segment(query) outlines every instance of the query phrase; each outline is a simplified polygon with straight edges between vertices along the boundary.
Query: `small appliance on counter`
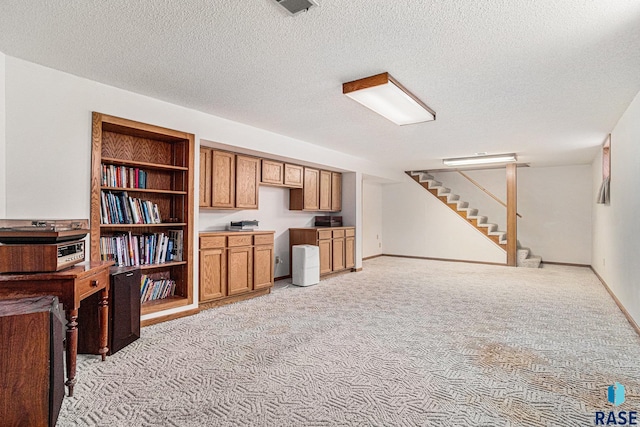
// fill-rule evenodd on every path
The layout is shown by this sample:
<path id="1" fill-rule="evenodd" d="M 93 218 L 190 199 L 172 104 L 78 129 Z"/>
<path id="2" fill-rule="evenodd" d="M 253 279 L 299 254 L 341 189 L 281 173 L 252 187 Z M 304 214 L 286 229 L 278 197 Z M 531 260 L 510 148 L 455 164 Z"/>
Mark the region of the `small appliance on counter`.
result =
<path id="1" fill-rule="evenodd" d="M 230 221 L 230 225 L 226 227 L 228 231 L 250 231 L 255 230 L 258 226 L 259 221 L 255 220 L 241 220 L 243 221 L 231 222 Z"/>
<path id="2" fill-rule="evenodd" d="M 0 273 L 51 272 L 58 271 L 84 261 L 85 257 L 85 243 L 82 239 L 89 233 L 88 220 L 18 220 L 6 219 L 0 221 Z"/>
<path id="3" fill-rule="evenodd" d="M 340 227 L 343 225 L 342 216 L 315 216 L 315 227 Z"/>

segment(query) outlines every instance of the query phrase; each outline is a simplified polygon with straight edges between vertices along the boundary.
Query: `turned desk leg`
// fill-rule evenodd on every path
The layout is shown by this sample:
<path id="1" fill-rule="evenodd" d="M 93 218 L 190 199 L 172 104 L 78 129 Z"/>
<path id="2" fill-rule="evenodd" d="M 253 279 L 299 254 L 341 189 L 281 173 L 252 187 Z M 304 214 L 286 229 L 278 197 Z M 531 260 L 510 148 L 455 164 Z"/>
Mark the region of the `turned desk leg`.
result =
<path id="1" fill-rule="evenodd" d="M 76 371 L 77 350 L 78 336 L 77 322 L 78 314 L 78 309 L 71 309 L 66 311 L 67 324 L 66 337 L 66 362 L 67 380 L 64 384 L 68 387 L 69 397 L 73 396 L 73 392 L 76 381 L 75 377 Z"/>
<path id="2" fill-rule="evenodd" d="M 99 304 L 100 342 L 100 347 L 99 352 L 101 355 L 103 362 L 106 358 L 106 355 L 108 351 L 108 293 L 109 295 L 108 289 L 104 288 L 101 292 Z"/>

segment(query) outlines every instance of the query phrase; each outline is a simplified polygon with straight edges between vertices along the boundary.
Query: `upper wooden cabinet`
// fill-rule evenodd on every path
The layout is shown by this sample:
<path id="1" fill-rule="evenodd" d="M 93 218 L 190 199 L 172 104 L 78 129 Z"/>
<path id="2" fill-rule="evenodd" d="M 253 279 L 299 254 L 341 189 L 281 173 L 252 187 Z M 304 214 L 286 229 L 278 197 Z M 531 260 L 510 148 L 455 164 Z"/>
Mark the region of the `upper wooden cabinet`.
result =
<path id="1" fill-rule="evenodd" d="M 284 163 L 265 159 L 262 159 L 261 162 L 262 167 L 261 176 L 261 183 L 266 184 L 280 185 L 284 185 Z"/>
<path id="2" fill-rule="evenodd" d="M 331 211 L 337 212 L 342 210 L 342 173 L 332 172 L 331 187 Z"/>
<path id="3" fill-rule="evenodd" d="M 304 168 L 301 166 L 289 164 L 284 164 L 284 186 L 292 188 L 303 188 L 303 180 Z"/>
<path id="4" fill-rule="evenodd" d="M 202 147 L 200 151 L 200 207 L 219 209 L 258 209 L 258 195 L 260 175 L 260 159 Z"/>
<path id="5" fill-rule="evenodd" d="M 212 150 L 212 169 L 210 174 L 211 178 L 212 197 L 211 198 L 211 207 L 218 208 L 235 208 L 235 154 L 227 152 Z"/>
<path id="6" fill-rule="evenodd" d="M 262 170 L 260 183 L 264 185 L 285 187 L 290 188 L 303 188 L 303 172 L 304 168 L 301 166 L 290 164 L 268 159 L 262 159 L 261 162 Z"/>
<path id="7" fill-rule="evenodd" d="M 203 208 L 224 209 L 258 209 L 259 185 L 264 185 L 290 188 L 290 210 L 337 212 L 342 210 L 342 173 L 333 172 L 291 164 L 269 159 L 262 159 L 205 147 L 200 147 L 200 189 L 199 206 Z"/>
<path id="8" fill-rule="evenodd" d="M 290 190 L 290 210 L 318 211 L 337 212 L 341 210 L 342 188 L 342 174 L 340 173 L 314 169 L 304 167 L 304 187 L 301 189 L 294 189 Z"/>
<path id="9" fill-rule="evenodd" d="M 212 154 L 211 150 L 200 148 L 200 174 L 199 185 L 200 189 L 199 198 L 199 206 L 203 207 L 211 206 L 211 170 Z"/>
<path id="10" fill-rule="evenodd" d="M 320 171 L 319 196 L 319 209 L 323 211 L 331 211 L 332 205 L 332 191 L 331 186 L 332 180 L 332 176 L 331 172 L 327 171 Z"/>
<path id="11" fill-rule="evenodd" d="M 260 159 L 246 156 L 236 155 L 236 208 L 249 209 L 258 209 L 259 188 L 260 170 Z"/>

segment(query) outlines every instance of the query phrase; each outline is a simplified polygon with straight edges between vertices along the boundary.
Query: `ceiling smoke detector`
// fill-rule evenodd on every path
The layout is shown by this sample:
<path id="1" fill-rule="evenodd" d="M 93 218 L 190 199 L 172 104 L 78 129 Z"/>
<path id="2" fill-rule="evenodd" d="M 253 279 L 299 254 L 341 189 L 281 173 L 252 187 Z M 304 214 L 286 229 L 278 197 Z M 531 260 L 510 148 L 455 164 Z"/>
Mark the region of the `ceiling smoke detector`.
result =
<path id="1" fill-rule="evenodd" d="M 306 11 L 312 7 L 319 5 L 315 0 L 274 0 L 285 9 L 292 15 L 295 15 L 301 12 Z"/>

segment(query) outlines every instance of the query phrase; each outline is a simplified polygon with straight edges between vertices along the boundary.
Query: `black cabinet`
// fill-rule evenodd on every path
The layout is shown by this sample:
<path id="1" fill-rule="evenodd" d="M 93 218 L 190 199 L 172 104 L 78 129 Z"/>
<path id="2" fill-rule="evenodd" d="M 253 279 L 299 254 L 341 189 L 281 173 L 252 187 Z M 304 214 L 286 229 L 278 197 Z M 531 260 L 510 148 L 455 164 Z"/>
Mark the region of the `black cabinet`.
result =
<path id="1" fill-rule="evenodd" d="M 140 291 L 141 273 L 139 268 L 114 268 L 110 270 L 109 318 L 108 355 L 113 354 L 139 338 L 140 334 Z M 97 294 L 83 300 L 80 307 L 78 319 L 78 354 L 98 354 L 97 338 L 98 330 L 98 313 L 95 309 L 99 301 Z"/>
<path id="2" fill-rule="evenodd" d="M 42 296 L 18 299 L 0 300 L 0 365 L 0 424 L 10 426 L 55 426 L 64 396 L 64 371 L 63 366 L 64 342 L 64 315 L 57 298 L 52 296 Z"/>

